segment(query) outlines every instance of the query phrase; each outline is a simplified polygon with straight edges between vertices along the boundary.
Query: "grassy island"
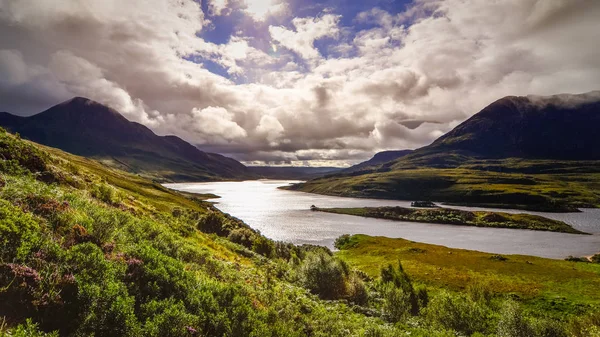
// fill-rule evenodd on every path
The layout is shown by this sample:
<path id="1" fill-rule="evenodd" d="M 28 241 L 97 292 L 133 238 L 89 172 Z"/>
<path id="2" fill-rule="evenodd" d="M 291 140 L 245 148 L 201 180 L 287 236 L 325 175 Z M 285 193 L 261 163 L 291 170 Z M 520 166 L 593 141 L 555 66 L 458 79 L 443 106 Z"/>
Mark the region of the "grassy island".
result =
<path id="1" fill-rule="evenodd" d="M 325 212 L 402 221 L 470 226 L 504 228 L 524 229 L 548 231 L 578 234 L 588 234 L 575 229 L 564 222 L 550 219 L 535 215 L 525 214 L 512 214 L 500 212 L 478 211 L 468 211 L 446 208 L 432 208 L 426 209 L 395 207 L 375 207 L 353 208 L 319 208 L 317 207 L 313 210 Z"/>

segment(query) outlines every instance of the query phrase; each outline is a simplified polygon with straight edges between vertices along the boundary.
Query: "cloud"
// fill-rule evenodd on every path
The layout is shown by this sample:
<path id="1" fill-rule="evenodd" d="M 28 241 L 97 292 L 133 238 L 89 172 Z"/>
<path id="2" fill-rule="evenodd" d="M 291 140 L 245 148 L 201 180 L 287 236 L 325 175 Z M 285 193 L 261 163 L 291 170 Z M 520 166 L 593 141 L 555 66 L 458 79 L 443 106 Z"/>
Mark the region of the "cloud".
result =
<path id="1" fill-rule="evenodd" d="M 303 58 L 307 60 L 316 59 L 320 57 L 319 51 L 314 46 L 314 41 L 326 37 L 335 37 L 339 32 L 337 25 L 340 18 L 338 15 L 327 14 L 319 18 L 294 18 L 292 21 L 296 31 L 290 30 L 282 26 L 269 26 L 269 32 L 273 40 L 286 48 L 295 52 Z"/>
<path id="2" fill-rule="evenodd" d="M 231 12 L 228 9 L 229 1 L 227 0 L 208 0 L 208 4 L 209 14 L 218 16 L 223 15 L 227 15 Z"/>
<path id="3" fill-rule="evenodd" d="M 159 134 L 175 134 L 207 150 L 219 152 L 247 161 L 288 162 L 296 164 L 308 162 L 318 165 L 347 164 L 371 157 L 374 152 L 386 149 L 415 148 L 426 145 L 496 99 L 508 95 L 542 95 L 586 92 L 600 88 L 600 48 L 596 47 L 600 13 L 600 2 L 580 0 L 440 0 L 416 1 L 400 13 L 373 8 L 359 14 L 338 7 L 317 13 L 297 10 L 293 3 L 231 0 L 209 0 L 207 16 L 214 22 L 237 20 L 231 27 L 216 26 L 209 32 L 209 23 L 199 3 L 191 0 L 67 1 L 37 0 L 4 0 L 0 2 L 0 110 L 24 115 L 38 112 L 74 96 L 85 96 L 116 108 L 129 119 L 146 124 Z M 212 41 L 207 36 L 220 34 L 224 27 L 233 32 Z"/>
<path id="4" fill-rule="evenodd" d="M 275 0 L 244 0 L 246 6 L 244 11 L 249 15 L 256 21 L 265 21 L 268 16 L 278 15 L 286 11 L 287 7 L 286 3 Z"/>

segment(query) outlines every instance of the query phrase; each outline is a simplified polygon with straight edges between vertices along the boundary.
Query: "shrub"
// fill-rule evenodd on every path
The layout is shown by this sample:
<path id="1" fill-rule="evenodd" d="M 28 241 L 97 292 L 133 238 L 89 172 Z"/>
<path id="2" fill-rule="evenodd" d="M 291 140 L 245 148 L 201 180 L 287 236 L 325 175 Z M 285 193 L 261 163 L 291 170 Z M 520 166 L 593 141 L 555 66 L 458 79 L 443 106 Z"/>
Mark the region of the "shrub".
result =
<path id="1" fill-rule="evenodd" d="M 108 184 L 104 183 L 96 184 L 91 191 L 93 197 L 111 205 L 115 205 L 119 204 L 122 200 L 122 196 L 120 194 L 115 188 Z"/>
<path id="2" fill-rule="evenodd" d="M 356 273 L 351 273 L 348 282 L 347 293 L 348 291 L 347 299 L 352 302 L 359 305 L 363 305 L 367 304 L 368 300 L 368 292 L 364 282 Z"/>
<path id="3" fill-rule="evenodd" d="M 6 332 L 2 330 L 0 326 L 0 336 L 13 337 L 57 337 L 59 336 L 58 332 L 47 333 L 40 331 L 37 324 L 33 323 L 33 321 L 28 318 L 24 324 L 17 325 L 17 327 Z"/>
<path id="4" fill-rule="evenodd" d="M 181 301 L 177 301 L 172 298 L 160 301 L 153 300 L 141 306 L 142 317 L 145 321 L 143 328 L 145 336 L 154 337 L 176 337 L 190 335 L 203 335 L 198 330 L 199 318 L 187 312 L 185 307 Z"/>
<path id="5" fill-rule="evenodd" d="M 210 212 L 205 215 L 199 219 L 197 226 L 199 230 L 205 233 L 213 233 L 218 235 L 223 236 L 227 234 L 223 227 L 223 218 L 215 212 Z"/>
<path id="6" fill-rule="evenodd" d="M 252 247 L 253 251 L 266 257 L 272 257 L 274 252 L 274 245 L 273 241 L 266 238 L 262 236 L 258 236 L 254 241 L 252 245 Z"/>
<path id="7" fill-rule="evenodd" d="M 408 276 L 403 269 L 401 262 L 398 260 L 398 267 L 394 268 L 391 264 L 381 269 L 381 281 L 380 290 L 384 299 L 384 311 L 386 311 L 389 319 L 395 322 L 410 314 L 417 315 L 419 311 L 419 301 L 411 282 Z M 426 294 L 421 294 L 425 301 Z"/>
<path id="8" fill-rule="evenodd" d="M 306 288 L 323 299 L 333 300 L 343 298 L 347 293 L 346 283 L 349 273 L 349 269 L 346 263 L 322 252 L 318 252 L 309 253 L 303 262 L 300 268 L 300 275 L 302 282 Z"/>
<path id="9" fill-rule="evenodd" d="M 252 248 L 255 238 L 256 234 L 251 230 L 247 228 L 236 228 L 231 231 L 228 236 L 228 239 L 233 242 L 241 245 L 247 248 Z"/>
<path id="10" fill-rule="evenodd" d="M 41 242 L 39 234 L 39 226 L 37 222 L 31 214 L 25 213 L 19 208 L 15 207 L 5 200 L 0 200 L 0 260 L 4 261 L 23 260 L 29 254 L 31 250 Z"/>
<path id="11" fill-rule="evenodd" d="M 591 262 L 600 264 L 600 254 L 596 254 L 591 257 Z"/>
<path id="12" fill-rule="evenodd" d="M 343 234 L 334 241 L 334 247 L 339 250 L 342 250 L 346 248 L 346 245 L 350 243 L 351 241 L 351 236 L 348 234 Z"/>
<path id="13" fill-rule="evenodd" d="M 513 301 L 506 301 L 504 304 L 500 314 L 500 318 L 498 325 L 497 333 L 499 337 L 526 337 L 533 336 L 534 334 L 533 330 L 529 323 L 524 316 L 521 308 L 519 304 Z"/>
<path id="14" fill-rule="evenodd" d="M 468 336 L 478 332 L 485 332 L 488 328 L 489 314 L 487 308 L 479 303 L 474 301 L 463 295 L 453 295 L 447 292 L 442 292 L 431 300 L 426 310 L 426 318 L 434 325 L 440 326 L 447 329 L 452 329 L 460 333 Z"/>
<path id="15" fill-rule="evenodd" d="M 409 316 L 413 313 L 414 297 L 413 293 L 397 287 L 392 283 L 384 283 L 378 288 L 384 300 L 383 307 L 382 307 L 384 314 L 389 321 L 393 322 L 397 322 Z"/>

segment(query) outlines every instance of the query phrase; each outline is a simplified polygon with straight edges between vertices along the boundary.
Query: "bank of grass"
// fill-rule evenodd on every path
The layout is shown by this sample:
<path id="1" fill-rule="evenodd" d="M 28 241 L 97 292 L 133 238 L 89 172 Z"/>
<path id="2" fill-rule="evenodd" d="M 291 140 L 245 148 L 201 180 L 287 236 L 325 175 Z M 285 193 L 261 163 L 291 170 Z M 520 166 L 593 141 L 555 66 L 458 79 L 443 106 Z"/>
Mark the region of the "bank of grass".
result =
<path id="1" fill-rule="evenodd" d="M 444 289 L 461 292 L 473 286 L 485 285 L 486 289 L 498 295 L 505 295 L 520 299 L 532 310 L 557 315 L 577 313 L 591 306 L 600 305 L 600 264 L 575 262 L 518 255 L 500 255 L 414 242 L 406 240 L 362 235 L 352 235 L 339 238 L 336 245 L 340 250 L 335 254 L 354 267 L 375 278 L 380 268 L 393 261 L 401 260 L 404 268 L 414 281 L 425 284 L 433 289 Z"/>
<path id="2" fill-rule="evenodd" d="M 500 212 L 480 211 L 468 211 L 445 208 L 429 208 L 425 209 L 415 208 L 393 207 L 365 207 L 361 208 L 314 208 L 315 211 L 386 219 L 390 220 L 442 224 L 471 226 L 522 229 L 548 231 L 578 234 L 588 234 L 575 229 L 569 225 L 561 221 L 549 219 L 540 216 L 527 214 L 512 214 Z"/>

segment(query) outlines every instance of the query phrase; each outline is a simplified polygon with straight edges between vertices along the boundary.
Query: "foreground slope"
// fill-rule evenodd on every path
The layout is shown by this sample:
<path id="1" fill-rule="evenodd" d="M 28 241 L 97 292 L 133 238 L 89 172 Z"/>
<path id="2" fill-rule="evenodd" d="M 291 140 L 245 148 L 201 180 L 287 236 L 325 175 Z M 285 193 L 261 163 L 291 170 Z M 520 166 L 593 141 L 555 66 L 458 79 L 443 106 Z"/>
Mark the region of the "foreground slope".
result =
<path id="1" fill-rule="evenodd" d="M 286 244 L 269 240 L 236 219 L 223 213 L 196 197 L 169 190 L 149 180 L 118 170 L 109 168 L 98 162 L 34 144 L 0 130 L 0 336 L 292 336 L 454 336 L 458 335 L 548 336 L 548 330 L 563 335 L 588 336 L 599 328 L 594 296 L 588 296 L 586 286 L 573 293 L 556 288 L 558 296 L 580 296 L 564 311 L 529 310 L 524 314 L 519 303 L 500 294 L 479 295 L 435 284 L 425 286 L 411 280 L 401 267 L 381 265 L 381 276 L 376 278 L 351 268 L 325 248 Z M 584 276 L 595 273 L 594 267 L 586 266 L 588 270 Z"/>
<path id="2" fill-rule="evenodd" d="M 255 177 L 242 163 L 218 154 L 204 152 L 175 136 L 158 136 L 145 126 L 128 120 L 116 111 L 106 106 L 82 97 L 77 97 L 30 117 L 20 117 L 5 113 L 0 114 L 0 125 L 14 132 L 18 132 L 22 137 L 75 154 L 101 160 L 112 166 L 153 178 L 172 181 L 198 181 L 222 179 L 241 179 Z"/>
<path id="3" fill-rule="evenodd" d="M 545 97 L 508 97 L 495 102 L 431 144 L 399 159 L 376 167 L 358 172 L 332 175 L 296 185 L 290 188 L 308 192 L 359 197 L 369 197 L 416 200 L 425 199 L 474 205 L 518 208 L 552 211 L 568 211 L 580 207 L 600 207 L 600 139 L 596 131 L 600 125 L 600 92 L 578 95 L 561 95 Z"/>

